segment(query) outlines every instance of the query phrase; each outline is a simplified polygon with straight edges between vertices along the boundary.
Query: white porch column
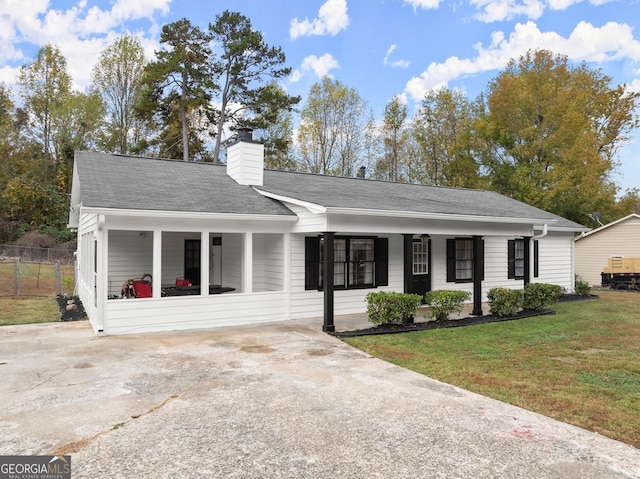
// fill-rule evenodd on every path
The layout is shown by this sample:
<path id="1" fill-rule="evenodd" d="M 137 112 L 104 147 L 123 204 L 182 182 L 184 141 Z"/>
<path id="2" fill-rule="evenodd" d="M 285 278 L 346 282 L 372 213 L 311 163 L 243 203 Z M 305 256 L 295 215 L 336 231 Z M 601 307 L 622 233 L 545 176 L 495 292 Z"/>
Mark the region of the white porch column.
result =
<path id="1" fill-rule="evenodd" d="M 97 312 L 96 328 L 99 334 L 104 331 L 104 324 L 108 291 L 108 230 L 105 226 L 106 221 L 104 215 L 98 215 L 97 234 L 94 240 L 94 247 L 97 249 L 96 254 L 96 263 L 94 266 L 95 271 L 93 281 L 95 281 L 94 299 Z"/>
<path id="2" fill-rule="evenodd" d="M 153 242 L 152 265 L 152 275 L 153 279 L 152 290 L 152 294 L 153 298 L 161 298 L 162 274 L 162 231 L 155 229 L 153 232 Z"/>
<path id="3" fill-rule="evenodd" d="M 285 293 L 285 299 L 286 303 L 285 308 L 286 319 L 291 319 L 291 234 L 287 232 L 283 234 L 283 286 Z"/>
<path id="4" fill-rule="evenodd" d="M 210 254 L 211 240 L 208 231 L 201 231 L 201 236 L 201 295 L 207 296 L 209 295 L 210 275 Z"/>
<path id="5" fill-rule="evenodd" d="M 244 234 L 243 263 L 242 285 L 243 283 L 242 292 L 245 293 L 252 293 L 253 277 L 253 234 L 250 232 Z"/>

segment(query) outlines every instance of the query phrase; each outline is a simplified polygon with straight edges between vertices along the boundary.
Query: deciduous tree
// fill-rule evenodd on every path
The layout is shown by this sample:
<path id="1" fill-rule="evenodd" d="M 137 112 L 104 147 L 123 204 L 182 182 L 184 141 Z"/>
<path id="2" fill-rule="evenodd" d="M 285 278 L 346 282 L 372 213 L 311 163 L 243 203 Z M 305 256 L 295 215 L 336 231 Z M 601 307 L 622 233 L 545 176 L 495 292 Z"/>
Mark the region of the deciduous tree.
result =
<path id="1" fill-rule="evenodd" d="M 71 92 L 71 78 L 67 70 L 66 60 L 57 46 L 48 44 L 39 49 L 36 60 L 31 64 L 22 66 L 18 76 L 18 83 L 20 87 L 24 110 L 28 119 L 28 134 L 40 144 L 45 155 L 49 156 L 55 165 L 58 160 L 55 155 L 54 141 L 55 137 L 54 120 L 62 105 L 67 99 Z"/>
<path id="2" fill-rule="evenodd" d="M 123 154 L 129 153 L 132 147 L 138 141 L 141 128 L 140 121 L 135 114 L 135 106 L 140 102 L 142 90 L 142 79 L 146 62 L 142 45 L 136 37 L 127 34 L 119 38 L 100 53 L 98 60 L 93 69 L 92 75 L 93 87 L 100 93 L 106 109 L 107 117 L 107 124 L 103 142 L 106 150 Z"/>
<path id="3" fill-rule="evenodd" d="M 478 187 L 478 165 L 475 160 L 472 145 L 475 111 L 473 105 L 461 91 L 443 88 L 428 93 L 418 109 L 412 123 L 412 134 L 416 144 L 417 162 L 414 166 L 416 175 L 420 182 L 434 185 L 463 187 Z"/>
<path id="4" fill-rule="evenodd" d="M 627 92 L 623 86 L 611 87 L 611 78 L 582 64 L 572 66 L 566 56 L 553 54 L 547 50 L 528 51 L 516 61 L 512 60 L 498 77 L 490 83 L 487 94 L 488 111 L 479 129 L 486 143 L 483 161 L 492 188 L 525 202 L 579 222 L 594 211 L 606 212 L 615 209 L 617 188 L 610 176 L 616 166 L 616 150 L 627 140 L 632 129 L 639 125 L 636 111 L 640 94 Z"/>
<path id="5" fill-rule="evenodd" d="M 384 156 L 380 161 L 382 164 L 377 169 L 382 175 L 383 171 L 386 180 L 394 182 L 402 179 L 402 175 L 403 161 L 407 158 L 406 151 L 408 136 L 406 128 L 406 123 L 408 114 L 406 105 L 399 96 L 396 96 L 385 105 L 382 129 L 382 140 L 384 151 Z"/>
<path id="6" fill-rule="evenodd" d="M 314 173 L 333 174 L 344 176 L 353 176 L 359 153 L 362 146 L 366 104 L 355 89 L 347 87 L 338 81 L 325 76 L 321 82 L 312 86 L 306 103 L 301 112 L 301 122 L 297 137 L 303 168 Z"/>

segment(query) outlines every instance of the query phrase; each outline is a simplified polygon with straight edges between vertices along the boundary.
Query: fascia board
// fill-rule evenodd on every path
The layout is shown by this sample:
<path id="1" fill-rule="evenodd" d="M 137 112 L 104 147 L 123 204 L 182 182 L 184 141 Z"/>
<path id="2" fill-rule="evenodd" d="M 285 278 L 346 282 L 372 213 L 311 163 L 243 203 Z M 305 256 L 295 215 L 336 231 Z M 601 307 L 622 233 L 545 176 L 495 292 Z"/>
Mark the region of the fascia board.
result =
<path id="1" fill-rule="evenodd" d="M 438 213 L 411 212 L 405 211 L 380 210 L 368 209 L 336 208 L 326 207 L 326 213 L 328 214 L 383 216 L 441 220 L 471 222 L 509 223 L 520 224 L 533 224 L 540 225 L 557 223 L 557 219 L 547 218 L 531 218 L 509 217 L 480 216 L 472 215 L 462 215 Z"/>
<path id="2" fill-rule="evenodd" d="M 147 218 L 182 219 L 222 220 L 270 221 L 277 221 L 294 222 L 298 221 L 298 217 L 294 215 L 280 215 L 246 214 L 214 213 L 175 211 L 144 210 L 89 207 L 84 206 L 82 210 L 83 213 L 92 214 L 101 214 L 111 216 L 142 217 Z"/>

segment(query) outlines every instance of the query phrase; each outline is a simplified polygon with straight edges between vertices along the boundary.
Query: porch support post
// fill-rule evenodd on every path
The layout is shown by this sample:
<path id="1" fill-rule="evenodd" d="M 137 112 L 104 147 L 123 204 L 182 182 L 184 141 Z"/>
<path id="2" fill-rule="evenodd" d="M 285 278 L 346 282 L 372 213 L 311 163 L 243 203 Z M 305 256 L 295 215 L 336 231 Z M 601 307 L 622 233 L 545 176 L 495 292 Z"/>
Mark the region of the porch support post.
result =
<path id="1" fill-rule="evenodd" d="M 403 234 L 404 242 L 404 293 L 411 293 L 413 289 L 413 273 L 412 269 L 413 259 L 413 234 Z"/>
<path id="2" fill-rule="evenodd" d="M 483 316 L 482 305 L 482 285 L 483 263 L 483 251 L 482 236 L 473 236 L 473 264 L 472 268 L 473 282 L 473 308 L 472 315 L 479 316 Z"/>
<path id="3" fill-rule="evenodd" d="M 94 242 L 94 246 L 90 249 L 94 254 L 96 264 L 94 266 L 95 273 L 95 278 L 91 278 L 91 284 L 95 285 L 93 289 L 94 297 L 94 304 L 97 310 L 97 316 L 95 328 L 99 334 L 104 332 L 104 328 L 106 311 L 106 305 L 108 292 L 108 278 L 109 266 L 108 243 L 109 237 L 108 230 L 105 225 L 106 223 L 105 215 L 98 215 L 97 228 L 97 235 L 90 240 Z M 92 257 L 91 262 L 95 260 Z M 92 276 L 94 272 L 91 271 Z M 88 257 L 85 261 L 89 260 Z"/>
<path id="4" fill-rule="evenodd" d="M 200 294 L 204 296 L 209 296 L 210 274 L 210 252 L 211 240 L 208 231 L 201 231 L 201 261 L 200 270 L 201 268 Z"/>
<path id="5" fill-rule="evenodd" d="M 251 232 L 247 232 L 244 236 L 244 250 L 243 273 L 242 282 L 243 286 L 242 293 L 252 293 L 253 277 L 253 236 Z"/>
<path id="6" fill-rule="evenodd" d="M 152 294 L 153 298 L 161 298 L 162 268 L 162 233 L 160 230 L 154 229 L 153 234 L 153 241 L 152 254 L 153 258 L 152 269 Z"/>
<path id="7" fill-rule="evenodd" d="M 524 287 L 531 282 L 531 237 L 524 237 Z"/>
<path id="8" fill-rule="evenodd" d="M 323 332 L 335 332 L 334 317 L 334 232 L 324 232 L 324 246 L 323 244 L 324 264 L 323 276 L 324 282 L 323 286 L 324 296 L 324 317 Z"/>

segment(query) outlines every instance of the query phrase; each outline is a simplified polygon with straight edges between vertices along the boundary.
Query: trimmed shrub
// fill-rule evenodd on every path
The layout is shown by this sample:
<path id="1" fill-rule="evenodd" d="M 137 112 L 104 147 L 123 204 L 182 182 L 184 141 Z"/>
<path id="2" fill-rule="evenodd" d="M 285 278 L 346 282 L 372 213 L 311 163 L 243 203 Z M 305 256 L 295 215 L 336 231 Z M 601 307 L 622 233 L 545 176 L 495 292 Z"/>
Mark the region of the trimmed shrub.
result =
<path id="1" fill-rule="evenodd" d="M 375 325 L 388 324 L 402 324 L 406 318 L 413 317 L 417 308 L 420 306 L 422 298 L 421 295 L 379 291 L 381 292 L 369 292 L 366 297 L 367 305 L 367 313 L 369 321 Z"/>
<path id="2" fill-rule="evenodd" d="M 490 313 L 499 317 L 507 317 L 516 315 L 523 307 L 524 301 L 524 291 L 520 290 L 510 289 L 502 287 L 497 287 L 489 290 L 487 296 L 490 303 Z"/>
<path id="3" fill-rule="evenodd" d="M 435 291 L 430 291 L 425 294 L 425 300 L 430 309 L 429 317 L 438 320 L 447 320 L 451 314 L 462 312 L 464 302 L 469 300 L 471 297 L 471 293 L 467 291 L 451 290 L 433 290 Z"/>
<path id="4" fill-rule="evenodd" d="M 542 283 L 528 283 L 524 289 L 524 299 L 523 308 L 527 310 L 539 310 L 552 304 L 556 303 L 563 293 L 562 287 L 557 285 Z"/>
<path id="5" fill-rule="evenodd" d="M 591 288 L 588 282 L 580 279 L 577 275 L 576 277 L 575 282 L 575 293 L 579 295 L 583 295 L 585 296 L 590 294 L 591 290 Z"/>

